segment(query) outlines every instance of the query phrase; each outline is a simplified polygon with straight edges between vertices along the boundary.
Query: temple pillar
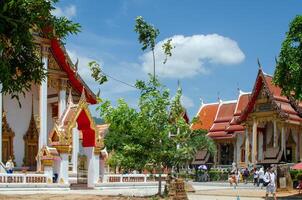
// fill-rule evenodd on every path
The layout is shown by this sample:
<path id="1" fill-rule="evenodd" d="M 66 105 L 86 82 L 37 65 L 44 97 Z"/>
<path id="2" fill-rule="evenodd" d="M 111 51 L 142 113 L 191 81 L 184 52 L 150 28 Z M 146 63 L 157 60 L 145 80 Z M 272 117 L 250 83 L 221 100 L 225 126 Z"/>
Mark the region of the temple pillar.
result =
<path id="1" fill-rule="evenodd" d="M 85 154 L 87 157 L 87 162 L 88 166 L 87 169 L 88 173 L 87 180 L 87 184 L 88 188 L 94 188 L 96 183 L 98 182 L 99 178 L 99 153 L 97 154 L 94 147 L 85 147 L 84 150 Z"/>
<path id="2" fill-rule="evenodd" d="M 273 147 L 275 148 L 277 145 L 277 122 L 274 118 L 273 125 Z"/>
<path id="3" fill-rule="evenodd" d="M 2 84 L 0 84 L 0 126 L 1 124 L 0 129 L 0 162 L 2 162 L 2 117 L 3 109 L 2 111 L 3 107 L 3 103 L 2 100 L 3 102 L 2 93 Z"/>
<path id="4" fill-rule="evenodd" d="M 72 141 L 73 139 L 72 144 L 72 171 L 73 173 L 77 173 L 78 161 L 79 145 L 79 131 L 76 126 L 75 128 L 72 129 Z"/>
<path id="5" fill-rule="evenodd" d="M 281 125 L 281 150 L 286 160 L 286 144 L 285 129 L 283 122 Z"/>
<path id="6" fill-rule="evenodd" d="M 255 164 L 256 164 L 257 160 L 257 156 L 256 158 L 257 154 L 257 126 L 258 124 L 256 120 L 254 119 L 253 123 L 252 138 L 252 163 Z"/>
<path id="7" fill-rule="evenodd" d="M 69 162 L 68 158 L 70 151 L 70 147 L 68 146 L 58 146 L 56 147 L 60 154 L 60 158 L 61 158 L 59 165 L 58 182 L 58 183 L 63 184 L 67 184 L 69 183 L 68 176 L 69 166 Z"/>
<path id="8" fill-rule="evenodd" d="M 248 127 L 246 127 L 245 132 L 245 162 L 247 166 L 249 163 L 250 146 L 249 135 L 248 131 Z"/>
<path id="9" fill-rule="evenodd" d="M 258 141 L 258 161 L 262 161 L 263 159 L 263 139 L 264 135 L 263 132 L 259 132 Z"/>
<path id="10" fill-rule="evenodd" d="M 238 163 L 237 160 L 237 138 L 236 140 L 233 144 L 234 149 L 232 150 L 234 150 L 233 153 L 233 161 L 234 163 Z"/>
<path id="11" fill-rule="evenodd" d="M 42 160 L 41 163 L 42 161 L 42 165 L 44 169 L 43 168 L 44 174 L 48 175 L 47 176 L 47 183 L 53 183 L 53 178 L 54 172 L 53 168 L 54 162 L 53 160 Z"/>
<path id="12" fill-rule="evenodd" d="M 39 144 L 39 149 L 40 149 L 45 145 L 47 145 L 47 85 L 48 79 L 47 75 L 43 81 L 42 81 L 40 86 L 39 103 L 39 107 L 40 125 Z M 48 55 L 49 51 L 48 50 L 48 46 L 46 46 L 42 45 L 42 60 L 43 66 L 45 71 L 47 71 L 48 61 Z"/>
<path id="13" fill-rule="evenodd" d="M 66 153 L 62 153 L 60 154 L 61 160 L 59 170 L 58 179 L 60 184 L 68 184 L 68 154 Z"/>
<path id="14" fill-rule="evenodd" d="M 66 80 L 61 80 L 61 85 L 59 93 L 59 104 L 58 115 L 59 119 L 61 117 L 63 113 L 66 108 L 66 84 L 67 86 Z"/>

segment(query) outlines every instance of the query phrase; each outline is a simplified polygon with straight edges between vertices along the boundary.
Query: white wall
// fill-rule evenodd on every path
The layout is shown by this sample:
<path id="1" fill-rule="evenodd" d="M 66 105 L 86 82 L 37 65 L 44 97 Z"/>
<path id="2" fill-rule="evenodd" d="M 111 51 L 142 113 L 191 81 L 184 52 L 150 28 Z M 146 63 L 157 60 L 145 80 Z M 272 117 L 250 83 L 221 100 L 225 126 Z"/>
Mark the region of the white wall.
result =
<path id="1" fill-rule="evenodd" d="M 23 137 L 27 130 L 28 129 L 32 111 L 32 96 L 33 94 L 34 104 L 34 114 L 38 114 L 38 98 L 37 87 L 33 86 L 31 91 L 25 93 L 25 97 L 21 94 L 19 95 L 21 106 L 20 108 L 17 100 L 13 99 L 12 100 L 10 95 L 4 95 L 3 98 L 3 102 L 4 110 L 7 114 L 7 121 L 9 125 L 15 133 L 14 142 L 14 149 L 15 161 L 17 165 L 18 166 L 22 166 L 23 162 L 24 152 L 24 142 Z"/>
<path id="2" fill-rule="evenodd" d="M 25 98 L 21 93 L 19 97 L 20 98 L 21 108 L 16 99 L 11 99 L 11 95 L 3 95 L 3 102 L 4 110 L 7 114 L 7 120 L 9 125 L 15 133 L 14 142 L 14 149 L 15 161 L 18 167 L 22 166 L 23 162 L 24 152 L 24 142 L 23 137 L 28 129 L 31 117 L 32 111 L 32 96 L 33 98 L 33 108 L 35 117 L 39 115 L 39 89 L 36 85 L 32 87 L 31 91 L 26 92 Z M 52 111 L 51 104 L 47 104 L 47 128 L 49 134 L 53 126 Z M 48 88 L 51 93 L 53 89 Z"/>

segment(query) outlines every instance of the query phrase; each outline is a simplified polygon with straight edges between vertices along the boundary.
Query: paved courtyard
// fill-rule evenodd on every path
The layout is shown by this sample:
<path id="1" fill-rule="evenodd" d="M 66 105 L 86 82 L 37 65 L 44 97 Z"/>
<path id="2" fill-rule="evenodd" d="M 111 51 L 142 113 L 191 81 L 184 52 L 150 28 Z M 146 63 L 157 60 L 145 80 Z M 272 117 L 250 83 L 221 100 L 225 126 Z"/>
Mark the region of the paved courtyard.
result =
<path id="1" fill-rule="evenodd" d="M 126 199 L 131 200 L 136 200 L 151 199 L 143 196 L 151 196 L 157 192 L 157 187 L 143 187 L 134 189 L 128 188 L 108 188 L 100 190 L 81 190 L 59 191 L 0 191 L 0 200 L 26 199 L 41 200 L 47 200 L 51 199 L 62 200 L 77 200 L 79 199 L 92 200 L 96 199 L 101 200 L 122 200 Z M 265 189 L 262 189 L 255 187 L 251 184 L 241 184 L 235 189 L 231 187 L 226 183 L 191 183 L 196 191 L 193 193 L 188 193 L 189 200 L 198 200 L 202 199 L 207 200 L 238 200 L 238 195 L 240 200 L 263 200 L 265 193 Z M 302 195 L 297 197 L 297 191 L 287 193 L 278 193 L 278 199 L 285 200 L 289 200 L 302 199 Z"/>

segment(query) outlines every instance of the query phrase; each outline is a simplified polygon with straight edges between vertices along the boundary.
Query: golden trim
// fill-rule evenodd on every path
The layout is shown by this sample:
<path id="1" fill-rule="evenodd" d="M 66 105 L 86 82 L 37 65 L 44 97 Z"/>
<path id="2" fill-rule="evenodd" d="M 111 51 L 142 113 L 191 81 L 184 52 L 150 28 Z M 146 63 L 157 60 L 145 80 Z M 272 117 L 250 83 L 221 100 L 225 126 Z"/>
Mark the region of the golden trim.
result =
<path id="1" fill-rule="evenodd" d="M 2 117 L 2 161 L 5 163 L 9 158 L 10 156 L 14 161 L 14 140 L 15 134 L 8 124 L 6 116 L 6 112 L 4 111 L 3 110 Z"/>
<path id="2" fill-rule="evenodd" d="M 27 130 L 23 137 L 24 143 L 24 154 L 23 165 L 26 166 L 30 167 L 31 169 L 35 169 L 37 164 L 36 159 L 36 157 L 38 153 L 38 142 L 39 134 L 34 118 L 33 99 L 32 102 L 32 111 L 31 118 L 28 129 Z"/>
<path id="3" fill-rule="evenodd" d="M 71 147 L 66 145 L 67 146 L 63 145 L 58 145 L 56 146 L 55 146 L 58 151 L 60 154 L 63 153 L 70 153 L 71 151 Z"/>

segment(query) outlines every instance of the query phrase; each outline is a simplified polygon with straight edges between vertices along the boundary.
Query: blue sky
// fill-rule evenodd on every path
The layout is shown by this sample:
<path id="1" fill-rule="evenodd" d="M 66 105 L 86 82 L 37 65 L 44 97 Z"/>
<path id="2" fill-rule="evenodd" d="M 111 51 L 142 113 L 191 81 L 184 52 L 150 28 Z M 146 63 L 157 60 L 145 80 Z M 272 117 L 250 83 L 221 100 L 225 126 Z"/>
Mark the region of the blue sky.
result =
<path id="1" fill-rule="evenodd" d="M 110 79 L 108 83 L 99 86 L 90 78 L 87 63 L 92 60 L 96 60 L 101 63 L 105 72 L 114 77 L 134 85 L 136 79 L 145 79 L 151 66 L 149 53 L 141 51 L 134 28 L 135 17 L 140 15 L 160 29 L 160 34 L 157 40 L 159 43 L 171 37 L 175 47 L 172 52 L 172 56 L 164 66 L 162 62 L 162 55 L 158 47 L 156 52 L 159 78 L 170 90 L 173 97 L 179 79 L 184 93 L 183 103 L 192 119 L 200 107 L 200 97 L 206 102 L 217 101 L 218 96 L 223 100 L 229 100 L 236 99 L 238 94 L 237 88 L 246 91 L 251 91 L 256 77 L 258 67 L 256 58 L 259 58 L 265 73 L 273 74 L 275 66 L 275 58 L 278 54 L 290 21 L 297 15 L 302 13 L 302 1 L 296 0 L 279 1 L 275 0 L 256 0 L 252 1 L 232 0 L 225 1 L 213 0 L 123 0 L 100 1 L 96 0 L 62 0 L 56 6 L 55 15 L 63 15 L 82 25 L 82 32 L 75 36 L 70 36 L 66 42 L 66 47 L 73 61 L 79 59 L 80 73 L 91 88 L 96 92 L 100 86 L 101 92 L 101 97 L 116 102 L 118 98 L 125 98 L 130 105 L 135 106 L 137 102 L 138 91 L 130 87 Z M 93 111 L 94 116 L 98 114 Z"/>

